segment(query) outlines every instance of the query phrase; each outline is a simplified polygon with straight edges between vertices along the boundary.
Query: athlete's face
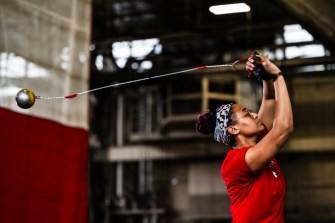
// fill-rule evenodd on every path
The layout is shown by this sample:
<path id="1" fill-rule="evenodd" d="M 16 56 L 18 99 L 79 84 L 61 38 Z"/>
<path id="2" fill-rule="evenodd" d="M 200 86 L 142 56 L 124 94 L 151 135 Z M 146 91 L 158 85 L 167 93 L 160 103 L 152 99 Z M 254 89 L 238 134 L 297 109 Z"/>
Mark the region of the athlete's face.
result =
<path id="1" fill-rule="evenodd" d="M 248 136 L 257 134 L 263 131 L 264 127 L 258 117 L 257 113 L 255 113 L 249 110 L 245 107 L 241 105 L 237 104 L 233 105 L 234 116 L 233 118 L 235 122 L 235 126 L 239 128 L 241 134 Z"/>

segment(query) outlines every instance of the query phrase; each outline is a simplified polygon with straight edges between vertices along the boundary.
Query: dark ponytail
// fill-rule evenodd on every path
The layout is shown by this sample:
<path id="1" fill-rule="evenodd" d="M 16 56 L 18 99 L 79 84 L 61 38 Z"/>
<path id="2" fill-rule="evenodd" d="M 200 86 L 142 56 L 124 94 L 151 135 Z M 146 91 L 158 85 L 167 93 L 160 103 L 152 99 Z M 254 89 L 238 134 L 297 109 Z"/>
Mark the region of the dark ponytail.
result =
<path id="1" fill-rule="evenodd" d="M 198 120 L 196 124 L 196 130 L 200 133 L 205 135 L 209 135 L 214 133 L 216 122 L 216 114 L 213 113 L 209 111 L 199 115 Z"/>

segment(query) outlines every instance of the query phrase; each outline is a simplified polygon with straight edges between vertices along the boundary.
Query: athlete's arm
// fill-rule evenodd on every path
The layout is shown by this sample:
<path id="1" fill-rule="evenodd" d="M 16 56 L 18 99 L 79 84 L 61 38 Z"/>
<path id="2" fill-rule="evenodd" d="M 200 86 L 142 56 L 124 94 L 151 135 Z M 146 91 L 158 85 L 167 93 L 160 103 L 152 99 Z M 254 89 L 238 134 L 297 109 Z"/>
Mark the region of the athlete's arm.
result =
<path id="1" fill-rule="evenodd" d="M 258 112 L 258 116 L 262 123 L 266 126 L 268 130 L 272 130 L 274 116 L 275 110 L 275 93 L 274 84 L 272 80 L 263 80 L 263 93 L 262 102 L 260 108 Z"/>
<path id="2" fill-rule="evenodd" d="M 249 149 L 246 153 L 245 158 L 246 162 L 249 167 L 253 172 L 257 172 L 267 164 L 278 152 L 282 147 L 289 137 L 293 131 L 293 118 L 291 104 L 285 81 L 283 76 L 279 75 L 273 83 L 275 92 L 274 107 L 274 113 L 273 126 L 267 135 L 254 146 Z M 268 57 L 262 58 L 262 63 L 266 72 L 273 74 L 277 74 L 281 71 L 277 66 L 270 62 Z M 247 64 L 246 67 L 249 70 L 253 70 L 254 66 L 251 59 Z"/>

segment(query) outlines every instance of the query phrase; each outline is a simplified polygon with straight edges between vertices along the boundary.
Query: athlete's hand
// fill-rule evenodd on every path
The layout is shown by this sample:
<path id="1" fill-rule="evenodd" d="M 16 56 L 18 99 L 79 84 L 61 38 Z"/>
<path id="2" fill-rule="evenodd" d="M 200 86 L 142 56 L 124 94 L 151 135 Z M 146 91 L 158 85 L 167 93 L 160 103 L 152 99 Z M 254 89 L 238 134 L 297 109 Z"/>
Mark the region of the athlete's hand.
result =
<path id="1" fill-rule="evenodd" d="M 269 60 L 268 56 L 263 57 L 259 55 L 255 52 L 254 54 L 249 57 L 247 62 L 246 65 L 246 70 L 247 70 L 251 73 L 259 80 L 275 80 L 280 72 L 281 72 L 279 68 L 273 63 Z"/>

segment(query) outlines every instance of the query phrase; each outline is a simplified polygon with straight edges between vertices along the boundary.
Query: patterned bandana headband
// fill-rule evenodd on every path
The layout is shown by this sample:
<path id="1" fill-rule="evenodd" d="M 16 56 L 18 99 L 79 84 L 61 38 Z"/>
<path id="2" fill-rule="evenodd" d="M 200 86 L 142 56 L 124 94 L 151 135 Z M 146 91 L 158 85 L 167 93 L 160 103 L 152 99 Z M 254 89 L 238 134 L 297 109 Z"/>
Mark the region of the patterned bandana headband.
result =
<path id="1" fill-rule="evenodd" d="M 227 130 L 228 126 L 229 117 L 229 113 L 231 109 L 232 105 L 232 103 L 228 104 L 226 104 L 221 106 L 217 109 L 216 110 L 216 124 L 214 134 L 214 139 L 219 142 L 228 145 L 230 141 L 230 136 Z"/>

